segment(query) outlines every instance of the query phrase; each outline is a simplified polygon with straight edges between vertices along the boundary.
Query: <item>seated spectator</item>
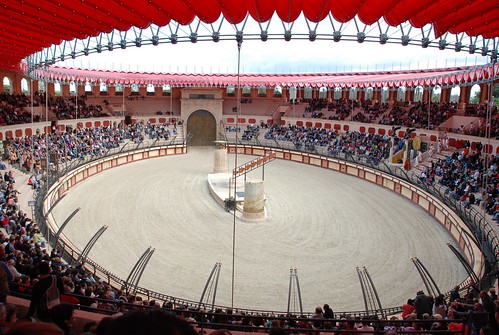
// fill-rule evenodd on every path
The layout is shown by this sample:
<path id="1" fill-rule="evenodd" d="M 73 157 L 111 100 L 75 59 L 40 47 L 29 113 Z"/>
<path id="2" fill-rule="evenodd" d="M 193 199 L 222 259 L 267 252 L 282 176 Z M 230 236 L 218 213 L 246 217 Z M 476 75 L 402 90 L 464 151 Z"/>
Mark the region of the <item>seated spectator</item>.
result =
<path id="1" fill-rule="evenodd" d="M 154 309 L 148 310 L 140 309 L 119 317 L 114 320 L 110 326 L 108 334 L 111 335 L 157 335 L 172 334 L 197 335 L 196 331 L 190 324 L 174 315 L 170 314 L 163 310 L 159 309 Z"/>

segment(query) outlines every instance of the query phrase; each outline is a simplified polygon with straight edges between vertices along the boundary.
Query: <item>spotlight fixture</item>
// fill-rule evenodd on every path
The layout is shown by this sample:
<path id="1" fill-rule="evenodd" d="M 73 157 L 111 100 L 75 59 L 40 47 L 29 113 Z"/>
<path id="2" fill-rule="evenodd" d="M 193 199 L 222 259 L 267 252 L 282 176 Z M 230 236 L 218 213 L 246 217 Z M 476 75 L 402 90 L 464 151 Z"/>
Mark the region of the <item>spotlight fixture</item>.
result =
<path id="1" fill-rule="evenodd" d="M 156 46 L 159 44 L 159 37 L 156 35 L 155 34 L 152 38 L 152 43 L 155 47 Z"/>
<path id="2" fill-rule="evenodd" d="M 237 31 L 236 34 L 236 40 L 239 44 L 240 43 L 243 41 L 243 32 L 241 31 Z"/>
<path id="3" fill-rule="evenodd" d="M 389 38 L 388 38 L 387 34 L 384 34 L 384 33 L 380 35 L 380 44 L 384 45 L 385 44 L 386 44 Z"/>
<path id="4" fill-rule="evenodd" d="M 462 43 L 460 42 L 458 42 L 456 43 L 454 48 L 456 52 L 460 52 L 462 49 Z"/>
<path id="5" fill-rule="evenodd" d="M 190 40 L 192 43 L 196 43 L 197 41 L 197 37 L 198 39 L 197 33 L 192 32 L 189 36 Z"/>
<path id="6" fill-rule="evenodd" d="M 447 44 L 446 40 L 442 39 L 440 39 L 438 43 L 439 46 L 438 47 L 440 50 L 444 50 L 446 48 Z"/>
<path id="7" fill-rule="evenodd" d="M 135 43 L 136 47 L 141 47 L 142 43 L 142 39 L 139 37 L 138 37 L 135 39 Z"/>
<path id="8" fill-rule="evenodd" d="M 63 61 L 65 60 L 65 55 L 63 54 L 60 55 L 60 60 Z"/>
<path id="9" fill-rule="evenodd" d="M 428 37 L 424 37 L 423 39 L 422 37 L 421 44 L 422 48 L 427 48 L 429 46 L 430 42 L 429 38 Z"/>
<path id="10" fill-rule="evenodd" d="M 178 38 L 176 34 L 172 34 L 170 37 L 171 44 L 176 44 L 178 40 Z"/>
<path id="11" fill-rule="evenodd" d="M 96 49 L 97 53 L 101 53 L 102 51 L 102 46 L 103 45 L 99 44 L 96 46 Z"/>
<path id="12" fill-rule="evenodd" d="M 487 56 L 489 50 L 487 46 L 483 46 L 481 50 L 481 55 L 483 56 Z"/>
<path id="13" fill-rule="evenodd" d="M 357 42 L 359 43 L 363 43 L 366 37 L 365 33 L 363 32 L 358 32 L 357 35 Z"/>
<path id="14" fill-rule="evenodd" d="M 497 60 L 497 55 L 498 57 L 497 50 L 492 50 L 491 55 L 491 60 L 492 62 L 496 62 Z"/>
<path id="15" fill-rule="evenodd" d="M 407 35 L 403 35 L 402 38 L 402 46 L 406 46 L 408 45 L 410 41 L 410 37 Z"/>
<path id="16" fill-rule="evenodd" d="M 120 45 L 121 49 L 126 49 L 126 42 L 123 38 L 120 42 Z"/>
<path id="17" fill-rule="evenodd" d="M 261 41 L 265 41 L 264 42 L 268 40 L 268 31 L 266 30 L 262 30 L 260 34 Z"/>
<path id="18" fill-rule="evenodd" d="M 315 41 L 317 36 L 317 34 L 315 30 L 310 30 L 309 33 L 309 40 L 311 41 Z"/>
<path id="19" fill-rule="evenodd" d="M 213 32 L 212 36 L 211 36 L 213 41 L 215 42 L 219 42 L 220 38 L 220 33 L 218 32 Z"/>
<path id="20" fill-rule="evenodd" d="M 284 38 L 286 42 L 287 41 L 289 42 L 291 39 L 292 35 L 291 30 L 286 30 L 284 34 Z"/>
<path id="21" fill-rule="evenodd" d="M 84 48 L 83 52 L 85 56 L 88 56 L 89 54 L 89 49 L 88 48 Z"/>
<path id="22" fill-rule="evenodd" d="M 108 42 L 107 47 L 108 51 L 113 51 L 114 47 L 113 43 L 112 42 Z"/>
<path id="23" fill-rule="evenodd" d="M 76 58 L 76 54 L 73 50 L 70 54 L 71 58 L 74 59 Z"/>
<path id="24" fill-rule="evenodd" d="M 470 44 L 468 48 L 469 48 L 469 54 L 474 54 L 477 48 L 475 44 Z"/>
<path id="25" fill-rule="evenodd" d="M 334 42 L 338 42 L 340 41 L 342 36 L 341 31 L 334 31 L 333 34 L 333 38 Z"/>

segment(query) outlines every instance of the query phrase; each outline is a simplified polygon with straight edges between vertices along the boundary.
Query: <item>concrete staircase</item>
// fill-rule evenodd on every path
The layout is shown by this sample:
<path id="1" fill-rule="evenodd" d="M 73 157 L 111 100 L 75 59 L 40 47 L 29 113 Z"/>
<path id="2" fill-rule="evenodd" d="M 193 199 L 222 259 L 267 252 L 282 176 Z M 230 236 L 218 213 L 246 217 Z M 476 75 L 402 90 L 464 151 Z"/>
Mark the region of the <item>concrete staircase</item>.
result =
<path id="1" fill-rule="evenodd" d="M 438 159 L 445 160 L 447 156 L 453 155 L 454 151 L 447 150 L 447 151 L 443 150 L 439 153 L 435 152 L 432 157 L 429 157 L 419 164 L 411 169 L 412 172 L 418 176 L 420 175 L 422 171 L 431 166 L 432 161 L 437 161 Z"/>

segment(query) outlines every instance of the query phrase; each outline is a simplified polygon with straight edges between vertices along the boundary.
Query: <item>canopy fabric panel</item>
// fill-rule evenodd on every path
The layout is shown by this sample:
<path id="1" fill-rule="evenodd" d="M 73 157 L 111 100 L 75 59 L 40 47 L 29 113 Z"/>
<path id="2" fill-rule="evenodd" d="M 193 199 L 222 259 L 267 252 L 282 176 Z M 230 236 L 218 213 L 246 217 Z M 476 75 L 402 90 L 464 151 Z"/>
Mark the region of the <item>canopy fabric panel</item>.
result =
<path id="1" fill-rule="evenodd" d="M 144 85 L 152 84 L 157 86 L 164 85 L 187 87 L 225 87 L 238 85 L 256 87 L 262 86 L 271 87 L 279 86 L 284 87 L 311 87 L 316 88 L 320 87 L 335 88 L 356 87 L 360 88 L 371 87 L 375 88 L 386 87 L 397 87 L 437 86 L 470 85 L 481 82 L 489 78 L 492 72 L 491 66 L 479 67 L 458 67 L 438 69 L 397 71 L 332 73 L 322 74 L 240 74 L 239 80 L 237 74 L 201 74 L 179 73 L 155 73 L 125 72 L 93 70 L 53 66 L 47 69 L 36 69 L 38 77 L 48 78 L 52 81 L 68 82 L 73 81 L 82 84 L 87 82 L 92 83 L 122 84 L 129 85 L 133 84 Z M 496 74 L 499 69 L 499 65 L 496 64 Z"/>

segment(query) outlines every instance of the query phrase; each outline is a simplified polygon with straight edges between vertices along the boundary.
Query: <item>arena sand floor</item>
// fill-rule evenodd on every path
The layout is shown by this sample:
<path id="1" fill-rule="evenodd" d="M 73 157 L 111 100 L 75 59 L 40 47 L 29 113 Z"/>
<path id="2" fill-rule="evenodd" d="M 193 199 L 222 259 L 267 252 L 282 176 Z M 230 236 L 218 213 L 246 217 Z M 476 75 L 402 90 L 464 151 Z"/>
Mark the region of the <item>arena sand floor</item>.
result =
<path id="1" fill-rule="evenodd" d="M 419 207 L 402 197 L 369 182 L 329 170 L 289 161 L 275 160 L 266 166 L 264 182 L 268 219 L 260 223 L 247 223 L 236 220 L 236 237 L 234 307 L 283 311 L 287 308 L 290 268 L 297 268 L 304 310 L 313 311 L 315 307 L 328 302 L 336 311 L 364 310 L 364 304 L 356 268 L 366 267 L 376 287 L 383 307 L 400 306 L 425 286 L 410 258 L 417 256 L 430 272 L 442 291 L 447 291 L 465 279 L 467 273 L 447 245 L 452 239 L 438 223 Z M 208 277 L 216 262 L 222 262 L 216 304 L 230 306 L 231 294 L 233 215 L 216 203 L 208 191 L 207 175 L 213 171 L 214 152 L 212 147 L 190 147 L 187 154 L 146 160 L 103 172 L 75 186 L 53 210 L 54 219 L 60 224 L 79 206 L 80 211 L 65 228 L 64 233 L 81 250 L 101 226 L 110 226 L 91 251 L 89 257 L 120 277 L 126 278 L 139 258 L 150 245 L 155 251 L 140 281 L 140 286 L 174 296 L 198 301 Z M 261 178 L 261 169 L 250 173 L 249 178 Z M 238 162 L 243 163 L 255 157 L 239 155 Z M 297 308 L 296 294 L 292 294 L 292 310 Z M 229 167 L 233 167 L 234 155 L 229 155 Z"/>

